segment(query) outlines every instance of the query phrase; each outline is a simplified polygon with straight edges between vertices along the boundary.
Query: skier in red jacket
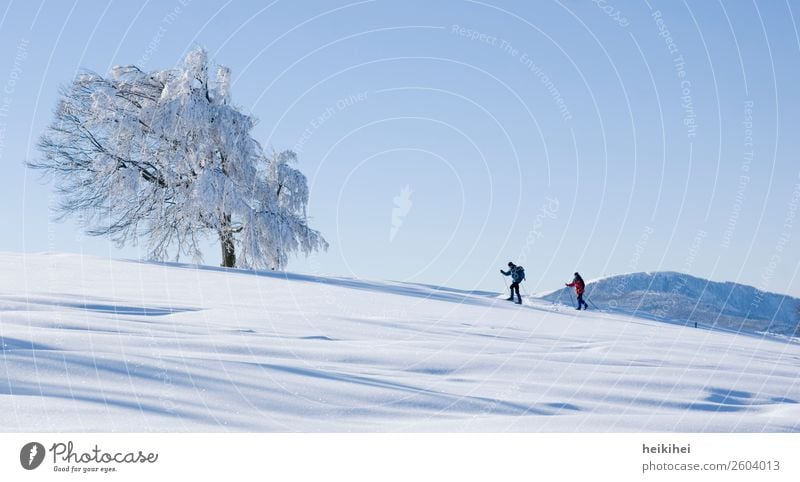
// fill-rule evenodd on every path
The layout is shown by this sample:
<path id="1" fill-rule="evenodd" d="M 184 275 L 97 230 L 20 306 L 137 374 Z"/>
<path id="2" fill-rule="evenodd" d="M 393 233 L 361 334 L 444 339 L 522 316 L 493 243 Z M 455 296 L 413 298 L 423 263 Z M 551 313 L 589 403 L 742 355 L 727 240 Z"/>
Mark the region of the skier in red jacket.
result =
<path id="1" fill-rule="evenodd" d="M 570 287 L 574 287 L 577 295 L 578 305 L 577 310 L 581 310 L 582 305 L 584 309 L 588 309 L 588 305 L 583 299 L 583 295 L 585 288 L 585 283 L 584 281 L 578 272 L 575 272 L 573 282 L 565 285 L 565 286 Z"/>

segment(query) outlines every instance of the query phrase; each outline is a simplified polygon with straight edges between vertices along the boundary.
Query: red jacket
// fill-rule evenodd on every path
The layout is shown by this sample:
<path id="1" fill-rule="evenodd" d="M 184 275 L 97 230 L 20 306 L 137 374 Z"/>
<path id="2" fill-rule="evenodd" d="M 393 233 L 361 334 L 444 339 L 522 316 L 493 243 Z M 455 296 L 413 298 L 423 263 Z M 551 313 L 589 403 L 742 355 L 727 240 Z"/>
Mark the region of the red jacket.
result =
<path id="1" fill-rule="evenodd" d="M 580 295 L 584 293 L 585 285 L 585 284 L 581 278 L 576 278 L 573 282 L 566 285 L 566 286 L 570 287 L 574 287 L 577 295 Z"/>

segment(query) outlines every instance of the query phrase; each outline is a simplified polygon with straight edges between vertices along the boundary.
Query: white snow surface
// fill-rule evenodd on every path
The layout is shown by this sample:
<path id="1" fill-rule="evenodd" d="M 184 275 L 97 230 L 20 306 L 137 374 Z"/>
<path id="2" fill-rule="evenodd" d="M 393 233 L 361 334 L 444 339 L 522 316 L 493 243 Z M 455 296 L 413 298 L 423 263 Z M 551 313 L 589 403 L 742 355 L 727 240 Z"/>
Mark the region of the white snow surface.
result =
<path id="1" fill-rule="evenodd" d="M 252 431 L 493 431 L 622 432 L 660 431 L 717 432 L 800 431 L 800 345 L 794 340 L 689 327 L 615 312 L 581 311 L 539 299 L 526 299 L 523 306 L 513 305 L 495 293 L 473 292 L 416 284 L 103 259 L 77 255 L 0 253 L 0 425 L 4 431 L 199 432 Z"/>

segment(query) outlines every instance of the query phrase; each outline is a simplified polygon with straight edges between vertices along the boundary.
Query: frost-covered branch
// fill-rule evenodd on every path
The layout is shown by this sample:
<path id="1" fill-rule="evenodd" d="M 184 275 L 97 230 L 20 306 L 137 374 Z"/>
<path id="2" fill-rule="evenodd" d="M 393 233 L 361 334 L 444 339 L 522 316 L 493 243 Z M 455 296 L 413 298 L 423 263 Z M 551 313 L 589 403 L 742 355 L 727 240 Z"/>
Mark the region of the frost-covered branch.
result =
<path id="1" fill-rule="evenodd" d="M 224 266 L 283 268 L 293 253 L 307 253 L 328 247 L 320 233 L 308 227 L 305 213 L 309 195 L 306 179 L 292 164 L 297 161 L 293 151 L 265 153 L 250 134 L 256 121 L 230 103 L 230 70 L 219 66 L 213 79 L 208 78 L 209 64 L 205 50 L 195 49 L 174 69 L 145 72 L 135 66 L 115 67 L 107 78 L 88 71 L 79 75 L 63 91 L 52 122 L 38 143 L 42 158 L 28 164 L 53 176 L 60 196 L 59 216 L 80 215 L 88 234 L 108 236 L 120 245 L 145 239 L 151 259 L 165 259 L 172 252 L 200 259 L 200 240 L 206 233 L 219 237 Z"/>

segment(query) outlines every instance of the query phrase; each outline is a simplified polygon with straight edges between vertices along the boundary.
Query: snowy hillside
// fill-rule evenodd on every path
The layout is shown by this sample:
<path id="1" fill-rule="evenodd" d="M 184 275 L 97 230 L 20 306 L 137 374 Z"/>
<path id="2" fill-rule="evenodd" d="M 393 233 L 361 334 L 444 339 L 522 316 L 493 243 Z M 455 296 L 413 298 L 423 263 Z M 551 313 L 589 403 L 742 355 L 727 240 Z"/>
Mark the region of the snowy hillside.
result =
<path id="1" fill-rule="evenodd" d="M 665 323 L 616 313 L 580 312 L 542 300 L 526 300 L 524 307 L 511 304 L 490 293 L 471 292 L 413 284 L 236 271 L 53 254 L 38 255 L 0 254 L 0 425 L 4 431 L 668 431 L 800 431 L 800 344 L 775 339 Z"/>
<path id="2" fill-rule="evenodd" d="M 754 333 L 769 333 L 788 336 L 795 335 L 800 319 L 800 300 L 789 296 L 761 291 L 753 287 L 729 282 L 725 283 L 715 282 L 676 272 L 662 272 L 646 273 L 642 272 L 614 276 L 587 282 L 586 294 L 600 308 L 634 313 L 640 316 L 691 324 L 695 322 L 702 325 L 721 329 Z M 541 295 L 545 300 L 571 302 L 572 288 L 565 288 Z"/>

